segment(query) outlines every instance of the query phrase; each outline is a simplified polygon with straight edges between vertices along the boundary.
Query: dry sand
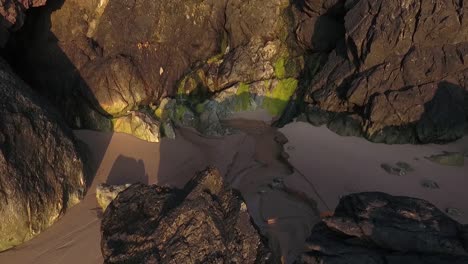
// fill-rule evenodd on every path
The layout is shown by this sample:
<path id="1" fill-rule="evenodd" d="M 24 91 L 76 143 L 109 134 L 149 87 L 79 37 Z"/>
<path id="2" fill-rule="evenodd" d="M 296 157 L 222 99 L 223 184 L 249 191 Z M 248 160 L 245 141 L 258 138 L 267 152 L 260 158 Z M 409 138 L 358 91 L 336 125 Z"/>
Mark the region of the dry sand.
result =
<path id="1" fill-rule="evenodd" d="M 29 242 L 0 254 L 0 263 L 68 263 L 102 263 L 100 248 L 100 213 L 95 198 L 95 187 L 102 182 L 113 184 L 140 182 L 180 187 L 196 172 L 210 165 L 217 166 L 229 182 L 242 192 L 254 221 L 281 251 L 289 263 L 301 249 L 304 241 L 312 226 L 319 221 L 319 212 L 314 208 L 315 200 L 321 213 L 335 208 L 340 195 L 358 191 L 384 191 L 392 194 L 413 196 L 427 199 L 443 209 L 447 207 L 459 208 L 463 214 L 456 219 L 464 223 L 468 223 L 468 194 L 463 188 L 468 185 L 468 166 L 457 168 L 441 166 L 425 160 L 424 156 L 436 154 L 442 150 L 451 151 L 468 151 L 468 138 L 445 146 L 436 145 L 418 146 L 394 146 L 373 144 L 361 139 L 340 137 L 324 128 L 317 128 L 304 123 L 293 123 L 280 130 L 289 140 L 285 147 L 293 168 L 280 159 L 282 149 L 275 141 L 278 131 L 259 121 L 231 120 L 226 123 L 242 131 L 238 134 L 221 138 L 206 138 L 189 129 L 178 129 L 176 140 L 163 139 L 161 143 L 148 143 L 124 134 L 114 134 L 89 131 L 76 131 L 76 135 L 90 147 L 96 174 L 88 193 L 82 203 L 72 208 L 53 226 Z M 393 163 L 403 160 L 414 167 L 415 171 L 403 176 L 390 175 L 381 169 L 381 163 Z M 420 181 L 427 178 L 434 180 L 440 185 L 440 190 L 430 190 L 420 187 Z M 265 115 L 250 115 L 255 118 Z"/>

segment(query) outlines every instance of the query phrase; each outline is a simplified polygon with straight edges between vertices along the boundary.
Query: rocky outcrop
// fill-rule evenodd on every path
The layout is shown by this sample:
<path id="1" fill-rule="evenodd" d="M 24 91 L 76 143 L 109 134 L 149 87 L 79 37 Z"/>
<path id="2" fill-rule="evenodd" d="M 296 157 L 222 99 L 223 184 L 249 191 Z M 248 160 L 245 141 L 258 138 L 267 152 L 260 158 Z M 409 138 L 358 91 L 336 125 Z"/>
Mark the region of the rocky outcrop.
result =
<path id="1" fill-rule="evenodd" d="M 0 226 L 0 251 L 19 244 L 30 239 L 52 224 L 70 207 L 77 203 L 85 191 L 85 182 L 83 164 L 76 150 L 72 133 L 65 125 L 56 112 L 48 107 L 47 103 L 30 90 L 28 86 L 12 73 L 8 65 L 0 59 Z"/>
<path id="2" fill-rule="evenodd" d="M 375 142 L 398 143 L 448 142 L 461 137 L 468 129 L 468 70 L 467 61 L 468 39 L 466 14 L 468 6 L 464 1 L 437 0 L 432 2 L 417 0 L 401 2 L 361 0 L 298 0 L 250 1 L 247 5 L 241 0 L 169 1 L 140 1 L 136 3 L 125 1 L 61 0 L 53 2 L 37 12 L 33 12 L 23 29 L 11 40 L 7 54 L 18 69 L 60 108 L 68 123 L 75 127 L 108 130 L 114 129 L 111 119 L 126 116 L 131 112 L 153 113 L 164 99 L 175 99 L 180 111 L 193 116 L 193 122 L 200 131 L 216 135 L 225 133 L 218 120 L 238 111 L 264 109 L 274 117 L 286 112 L 278 124 L 284 124 L 294 116 L 304 100 L 308 105 L 305 111 L 313 124 L 324 125 L 342 135 L 364 136 Z M 179 121 L 158 120 L 163 123 Z"/>
<path id="3" fill-rule="evenodd" d="M 269 109 L 276 115 L 281 112 L 297 85 L 297 80 L 303 64 L 302 54 L 295 44 L 292 8 L 287 0 L 262 1 L 258 0 L 252 1 L 247 5 L 241 0 L 221 1 L 208 0 L 204 1 L 141 1 L 136 4 L 121 0 L 116 1 L 64 0 L 51 3 L 39 12 L 34 13 L 31 20 L 10 44 L 10 51 L 17 68 L 27 76 L 29 81 L 38 85 L 39 89 L 57 104 L 70 124 L 77 127 L 101 129 L 112 129 L 109 119 L 127 115 L 129 111 L 145 111 L 154 106 L 158 106 L 164 97 L 178 97 L 178 103 L 192 108 L 222 90 L 231 88 L 236 91 L 242 86 L 245 97 L 253 97 L 260 107 Z M 248 109 L 244 107 L 226 110 L 235 111 Z M 55 75 L 61 71 L 60 79 Z"/>
<path id="4" fill-rule="evenodd" d="M 0 48 L 4 47 L 9 37 L 10 31 L 15 31 L 22 27 L 24 23 L 25 17 L 25 11 L 32 7 L 37 7 L 45 5 L 47 0 L 0 0 Z"/>
<path id="5" fill-rule="evenodd" d="M 392 143 L 415 143 L 444 142 L 456 139 L 463 135 L 467 126 L 466 102 L 468 85 L 468 19 L 464 14 L 468 12 L 468 5 L 462 1 L 439 0 L 435 1 L 406 1 L 402 2 L 361 0 L 359 1 L 321 1 L 338 3 L 326 11 L 325 17 L 336 11 L 336 6 L 345 11 L 344 20 L 344 34 L 334 50 L 329 54 L 327 62 L 311 84 L 306 101 L 322 111 L 332 113 L 326 123 L 337 119 L 344 120 L 342 126 L 330 127 L 340 133 L 352 124 L 357 124 L 359 129 L 353 134 L 362 134 L 373 141 Z M 324 12 L 316 9 L 313 1 L 304 1 L 307 8 L 314 18 Z M 321 37 L 318 32 L 312 39 Z M 313 44 L 306 43 L 309 47 L 314 48 Z"/>
<path id="6" fill-rule="evenodd" d="M 386 264 L 409 263 L 468 263 L 468 226 L 463 226 L 450 218 L 431 204 L 423 200 L 406 197 L 397 197 L 382 193 L 359 193 L 343 197 L 337 207 L 333 216 L 325 218 L 322 223 L 315 226 L 306 243 L 307 251 L 300 256 L 295 263 L 322 263 L 326 264 L 343 263 L 365 263 Z"/>
<path id="7" fill-rule="evenodd" d="M 116 118 L 112 119 L 113 127 L 113 131 L 118 132 L 134 135 L 136 137 L 149 142 L 159 142 L 160 138 L 160 126 L 159 122 L 150 115 L 146 113 L 140 112 L 131 112 L 130 114 Z"/>
<path id="8" fill-rule="evenodd" d="M 101 228 L 102 232 L 102 252 L 106 263 L 260 263 L 275 262 L 264 241 L 255 228 L 252 223 L 246 207 L 237 193 L 227 187 L 218 171 L 214 169 L 208 169 L 196 175 L 182 190 L 169 189 L 164 187 L 135 184 L 119 194 L 115 200 L 108 206 L 104 214 Z"/>

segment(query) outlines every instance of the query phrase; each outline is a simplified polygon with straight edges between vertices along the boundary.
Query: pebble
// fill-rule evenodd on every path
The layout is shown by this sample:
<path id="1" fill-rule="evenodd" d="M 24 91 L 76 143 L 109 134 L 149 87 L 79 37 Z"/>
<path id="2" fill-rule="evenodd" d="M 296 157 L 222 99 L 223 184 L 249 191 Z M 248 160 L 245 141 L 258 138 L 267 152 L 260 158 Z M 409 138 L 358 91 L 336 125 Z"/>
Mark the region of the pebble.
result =
<path id="1" fill-rule="evenodd" d="M 458 208 L 446 208 L 445 212 L 449 215 L 452 216 L 456 217 L 461 216 L 462 213 L 461 212 Z"/>
<path id="2" fill-rule="evenodd" d="M 425 179 L 421 181 L 421 186 L 425 188 L 432 189 L 440 189 L 440 186 L 434 181 L 427 179 Z"/>

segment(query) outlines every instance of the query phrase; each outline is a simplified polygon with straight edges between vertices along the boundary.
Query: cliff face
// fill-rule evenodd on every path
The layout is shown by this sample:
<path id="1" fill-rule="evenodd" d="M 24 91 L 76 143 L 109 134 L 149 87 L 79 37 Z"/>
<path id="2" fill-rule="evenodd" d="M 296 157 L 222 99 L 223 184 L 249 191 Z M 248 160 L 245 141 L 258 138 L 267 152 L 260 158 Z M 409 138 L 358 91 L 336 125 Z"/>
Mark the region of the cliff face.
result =
<path id="1" fill-rule="evenodd" d="M 52 224 L 70 207 L 78 203 L 85 191 L 85 181 L 83 165 L 79 154 L 75 148 L 74 138 L 71 132 L 60 118 L 59 114 L 53 110 L 21 80 L 13 73 L 3 60 L 0 60 L 0 204 L 0 251 L 19 244 L 30 239 Z"/>
<path id="2" fill-rule="evenodd" d="M 296 49 L 292 33 L 293 25 L 290 2 L 283 0 L 268 1 L 252 1 L 247 5 L 242 1 L 140 1 L 136 3 L 129 1 L 79 1 L 70 0 L 54 2 L 30 14 L 29 22 L 11 43 L 12 59 L 28 80 L 60 109 L 70 125 L 103 130 L 115 128 L 115 120 L 133 114 L 138 116 L 143 112 L 157 119 L 156 109 L 164 97 L 178 98 L 177 104 L 184 107 L 183 112 L 193 112 L 198 117 L 196 105 L 222 90 L 230 89 L 228 95 L 235 103 L 223 107 L 230 111 L 239 111 L 254 107 L 271 109 L 271 113 L 279 114 L 297 85 L 297 78 L 302 67 L 302 58 Z M 62 72 L 58 79 L 56 72 Z"/>
<path id="3" fill-rule="evenodd" d="M 22 30 L 10 43 L 14 64 L 35 87 L 52 100 L 72 126 L 126 132 L 145 138 L 149 137 L 130 129 L 115 128 L 115 120 L 126 120 L 124 127 L 138 126 L 128 116 L 140 116 L 143 111 L 155 120 L 145 121 L 145 127 L 156 127 L 161 118 L 156 111 L 163 98 L 175 98 L 179 109 L 171 109 L 170 121 L 185 124 L 186 115 L 197 121 L 189 123 L 210 134 L 221 134 L 215 119 L 204 120 L 203 115 L 215 114 L 222 117 L 243 110 L 265 109 L 274 116 L 279 116 L 286 109 L 285 121 L 305 109 L 314 124 L 326 124 L 339 134 L 364 136 L 372 141 L 392 143 L 421 143 L 450 141 L 461 137 L 466 130 L 467 84 L 467 6 L 463 1 L 440 0 L 429 2 L 412 0 L 403 2 L 334 0 L 250 1 L 247 5 L 242 1 L 140 1 L 136 3 L 125 1 L 58 0 L 31 13 Z M 290 99 L 294 102 L 286 107 Z"/>
<path id="4" fill-rule="evenodd" d="M 465 1 L 406 1 L 402 2 L 388 1 L 336 1 L 341 3 L 344 32 L 335 49 L 328 55 L 328 59 L 320 72 L 314 79 L 308 90 L 306 101 L 312 105 L 311 114 L 319 115 L 321 111 L 326 111 L 331 120 L 328 124 L 332 129 L 344 132 L 343 125 L 358 127 L 351 133 L 365 136 L 372 141 L 392 143 L 415 143 L 444 142 L 456 139 L 463 135 L 467 126 L 468 53 L 468 19 L 464 15 L 468 10 Z M 312 1 L 305 1 L 305 10 L 316 10 Z"/>

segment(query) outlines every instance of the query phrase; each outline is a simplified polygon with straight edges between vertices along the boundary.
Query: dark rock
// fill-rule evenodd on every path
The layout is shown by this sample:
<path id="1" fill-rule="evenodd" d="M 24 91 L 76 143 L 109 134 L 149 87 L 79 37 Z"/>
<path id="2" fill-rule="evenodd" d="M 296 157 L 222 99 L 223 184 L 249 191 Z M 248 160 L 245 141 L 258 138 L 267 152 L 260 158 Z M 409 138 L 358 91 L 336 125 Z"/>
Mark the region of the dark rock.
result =
<path id="1" fill-rule="evenodd" d="M 296 263 L 374 263 L 378 264 L 399 263 L 468 263 L 468 252 L 466 248 L 466 228 L 450 218 L 431 204 L 423 200 L 406 197 L 397 197 L 382 193 L 358 193 L 343 197 L 337 207 L 333 216 L 324 219 L 322 223 L 315 226 L 306 244 L 306 251 L 297 259 Z"/>
<path id="2" fill-rule="evenodd" d="M 304 47 L 313 51 L 320 51 L 325 52 L 330 51 L 335 48 L 338 40 L 342 38 L 345 33 L 345 29 L 343 23 L 343 17 L 345 13 L 345 0 L 300 0 L 296 2 L 296 10 L 295 14 L 297 23 L 296 34 L 298 43 Z"/>
<path id="3" fill-rule="evenodd" d="M 362 136 L 362 129 L 360 125 L 362 121 L 361 117 L 357 115 L 352 115 L 344 114 L 338 113 L 340 114 L 334 114 L 332 118 L 329 121 L 327 127 L 336 133 L 341 136 Z"/>
<path id="4" fill-rule="evenodd" d="M 187 184 L 182 191 L 155 186 L 148 186 L 141 184 L 135 184 L 119 194 L 115 200 L 107 207 L 102 223 L 102 251 L 106 263 L 274 263 L 273 256 L 266 246 L 263 239 L 253 225 L 245 205 L 243 207 L 239 194 L 226 187 L 223 179 L 216 169 L 208 169 L 200 173 Z"/>
<path id="5" fill-rule="evenodd" d="M 4 47 L 8 39 L 9 35 L 11 31 L 15 31 L 19 29 L 23 26 L 25 19 L 25 11 L 32 7 L 37 7 L 45 5 L 47 0 L 0 0 L 0 48 Z"/>
<path id="6" fill-rule="evenodd" d="M 447 214 L 454 217 L 458 217 L 462 215 L 462 212 L 457 208 L 446 208 L 445 210 Z"/>
<path id="7" fill-rule="evenodd" d="M 72 131 L 67 128 L 56 111 L 48 107 L 46 102 L 33 92 L 26 84 L 13 74 L 8 65 L 0 58 L 0 227 L 0 251 L 19 244 L 30 239 L 51 225 L 70 207 L 78 203 L 85 191 L 85 181 L 83 164 L 75 147 Z"/>
<path id="8" fill-rule="evenodd" d="M 468 11 L 468 6 L 461 1 L 456 2 L 447 0 L 433 1 L 412 1 L 404 2 L 359 0 L 361 1 L 346 1 L 345 12 L 341 12 L 345 29 L 340 40 L 310 87 L 306 101 L 325 111 L 337 113 L 358 114 L 362 119 L 359 125 L 368 139 L 378 142 L 395 143 L 420 143 L 452 141 L 463 136 L 467 126 L 466 96 L 468 75 L 468 18 L 462 15 Z M 321 16 L 323 7 L 318 8 L 306 14 L 314 17 Z M 344 122 L 341 126 L 347 127 L 351 125 Z"/>
<path id="9" fill-rule="evenodd" d="M 381 168 L 385 170 L 387 173 L 400 176 L 406 175 L 409 172 L 415 171 L 414 170 L 409 163 L 403 162 L 400 161 L 395 164 L 395 166 L 394 166 L 387 164 L 381 164 Z"/>
<path id="10" fill-rule="evenodd" d="M 425 179 L 421 181 L 421 186 L 428 189 L 440 189 L 440 187 L 438 183 L 434 181 L 427 179 Z"/>

